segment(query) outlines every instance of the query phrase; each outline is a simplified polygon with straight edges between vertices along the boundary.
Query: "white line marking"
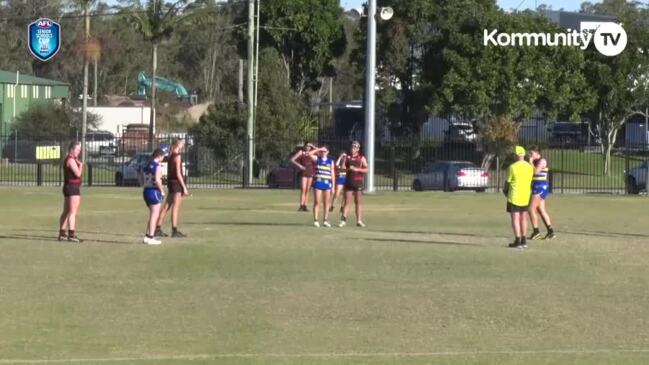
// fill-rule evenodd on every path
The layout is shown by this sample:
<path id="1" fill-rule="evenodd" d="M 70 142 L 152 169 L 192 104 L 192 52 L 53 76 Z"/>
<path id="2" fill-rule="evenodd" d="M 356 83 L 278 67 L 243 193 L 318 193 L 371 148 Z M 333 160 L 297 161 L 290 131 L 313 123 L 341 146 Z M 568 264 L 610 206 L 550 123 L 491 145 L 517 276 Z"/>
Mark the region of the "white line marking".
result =
<path id="1" fill-rule="evenodd" d="M 494 355 L 542 355 L 557 354 L 572 355 L 605 354 L 642 353 L 649 354 L 649 349 L 565 349 L 555 350 L 489 351 L 459 351 L 431 352 L 357 353 L 240 353 L 169 355 L 133 357 L 98 358 L 47 359 L 0 359 L 0 364 L 45 364 L 68 363 L 113 362 L 154 361 L 177 360 L 202 360 L 232 358 L 356 358 L 389 357 L 428 357 Z"/>

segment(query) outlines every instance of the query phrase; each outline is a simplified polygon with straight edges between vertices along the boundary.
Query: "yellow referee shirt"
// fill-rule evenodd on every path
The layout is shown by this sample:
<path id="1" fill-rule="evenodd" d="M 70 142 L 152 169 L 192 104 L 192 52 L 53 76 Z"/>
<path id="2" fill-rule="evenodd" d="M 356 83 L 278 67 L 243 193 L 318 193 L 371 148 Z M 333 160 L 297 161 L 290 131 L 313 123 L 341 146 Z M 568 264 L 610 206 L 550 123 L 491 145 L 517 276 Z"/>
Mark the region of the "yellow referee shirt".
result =
<path id="1" fill-rule="evenodd" d="M 529 163 L 525 161 L 518 161 L 509 166 L 508 175 L 507 181 L 510 185 L 508 195 L 508 202 L 517 206 L 529 206 L 531 195 L 531 187 L 534 174 L 534 167 Z"/>

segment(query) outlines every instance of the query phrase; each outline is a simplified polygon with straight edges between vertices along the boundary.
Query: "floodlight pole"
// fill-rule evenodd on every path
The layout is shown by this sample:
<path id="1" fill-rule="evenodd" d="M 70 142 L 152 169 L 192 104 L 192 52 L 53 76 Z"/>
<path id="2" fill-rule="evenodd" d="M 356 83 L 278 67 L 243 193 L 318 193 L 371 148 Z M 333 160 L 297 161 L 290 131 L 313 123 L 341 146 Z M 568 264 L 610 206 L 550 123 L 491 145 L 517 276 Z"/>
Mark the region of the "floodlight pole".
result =
<path id="1" fill-rule="evenodd" d="M 375 191 L 374 180 L 375 144 L 375 94 L 376 60 L 376 0 L 368 0 L 367 25 L 367 49 L 366 68 L 365 103 L 364 107 L 365 117 L 365 153 L 368 165 L 367 179 L 366 184 L 366 192 L 371 193 Z"/>
<path id="2" fill-rule="evenodd" d="M 85 20 L 85 32 L 84 55 L 83 80 L 82 105 L 82 131 L 81 135 L 82 157 L 82 161 L 86 164 L 87 152 L 86 140 L 87 128 L 87 102 L 89 70 L 88 44 L 90 35 L 90 27 L 89 6 L 90 0 L 85 0 L 84 14 Z"/>
<path id="3" fill-rule="evenodd" d="M 248 13 L 249 17 L 248 22 L 248 37 L 247 44 L 248 48 L 247 53 L 247 71 L 248 75 L 247 86 L 247 107 L 248 111 L 247 120 L 247 142 L 246 140 L 247 150 L 246 152 L 247 156 L 245 186 L 250 187 L 253 181 L 253 160 L 254 142 L 253 138 L 254 120 L 254 85 L 253 81 L 254 69 L 254 43 L 255 34 L 254 30 L 255 26 L 255 0 L 248 0 Z"/>

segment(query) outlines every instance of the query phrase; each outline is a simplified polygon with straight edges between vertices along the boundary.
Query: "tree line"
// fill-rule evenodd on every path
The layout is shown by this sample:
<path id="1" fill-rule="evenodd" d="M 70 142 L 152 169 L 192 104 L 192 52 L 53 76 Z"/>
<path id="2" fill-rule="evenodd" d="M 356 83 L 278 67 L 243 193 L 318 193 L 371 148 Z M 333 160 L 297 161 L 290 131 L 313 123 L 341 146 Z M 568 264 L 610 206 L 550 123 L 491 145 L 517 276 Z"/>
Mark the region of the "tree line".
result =
<path id="1" fill-rule="evenodd" d="M 615 57 L 602 56 L 592 45 L 584 51 L 574 47 L 496 47 L 483 45 L 483 29 L 497 29 L 503 32 L 560 32 L 559 26 L 542 15 L 543 10 L 506 12 L 498 7 L 495 0 L 381 0 L 379 6 L 392 6 L 395 17 L 378 25 L 377 62 L 377 108 L 394 136 L 416 137 L 430 115 L 451 115 L 475 123 L 487 135 L 485 143 L 493 154 L 501 154 L 514 139 L 503 137 L 502 130 L 511 130 L 537 111 L 552 119 L 590 122 L 596 134 L 607 173 L 610 155 L 620 128 L 631 115 L 640 113 L 647 108 L 647 73 L 649 66 L 648 10 L 637 1 L 605 0 L 597 4 L 584 2 L 581 12 L 612 16 L 623 24 L 629 38 L 625 52 Z M 239 104 L 239 60 L 246 58 L 247 1 L 120 0 L 117 7 L 93 0 L 91 34 L 102 50 L 97 61 L 98 95 L 133 94 L 137 88 L 136 73 L 146 70 L 176 81 L 199 93 L 200 98 L 215 104 L 192 130 L 200 141 L 230 140 L 229 150 L 244 148 L 245 111 Z M 334 101 L 360 100 L 363 96 L 366 18 L 344 12 L 338 0 L 275 0 L 261 2 L 258 106 L 256 139 L 260 155 L 274 160 L 316 127 L 322 101 L 327 101 L 331 86 Z M 30 0 L 22 2 L 0 1 L 0 22 L 6 31 L 0 42 L 0 69 L 16 70 L 71 83 L 72 95 L 81 94 L 83 34 L 82 9 L 86 0 Z M 28 22 L 44 14 L 62 23 L 64 37 L 61 53 L 49 63 L 40 63 L 28 55 L 24 30 Z M 160 92 L 161 103 L 173 102 L 173 96 Z"/>

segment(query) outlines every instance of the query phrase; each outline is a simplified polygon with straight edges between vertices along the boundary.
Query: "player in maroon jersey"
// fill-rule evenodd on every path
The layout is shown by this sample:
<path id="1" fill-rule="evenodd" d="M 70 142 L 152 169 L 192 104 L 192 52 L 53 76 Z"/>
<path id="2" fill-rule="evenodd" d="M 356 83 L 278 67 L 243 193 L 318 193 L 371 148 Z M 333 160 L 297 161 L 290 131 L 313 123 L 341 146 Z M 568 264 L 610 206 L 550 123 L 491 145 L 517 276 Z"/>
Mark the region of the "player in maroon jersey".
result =
<path id="1" fill-rule="evenodd" d="M 308 197 L 309 193 L 315 173 L 314 162 L 311 156 L 310 151 L 317 148 L 308 141 L 304 143 L 303 148 L 296 152 L 291 159 L 291 162 L 301 171 L 300 176 L 301 187 L 300 198 L 300 206 L 298 211 L 302 211 L 307 212 Z"/>
<path id="2" fill-rule="evenodd" d="M 360 153 L 360 143 L 357 141 L 353 141 L 350 148 L 350 153 L 345 155 L 342 162 L 347 171 L 345 186 L 345 198 L 343 212 L 339 226 L 341 228 L 345 226 L 351 203 L 353 198 L 355 205 L 355 210 L 358 227 L 365 227 L 362 218 L 362 199 L 363 193 L 364 177 L 368 170 L 368 166 L 366 158 Z"/>
<path id="3" fill-rule="evenodd" d="M 189 192 L 185 182 L 181 155 L 185 141 L 179 138 L 172 141 L 171 152 L 168 160 L 167 171 L 167 181 L 168 193 L 165 205 L 160 213 L 155 233 L 155 237 L 165 237 L 169 235 L 162 231 L 161 226 L 165 218 L 167 212 L 171 209 L 172 231 L 172 237 L 183 238 L 187 236 L 178 230 L 179 216 L 180 207 L 184 196 L 188 196 Z"/>
<path id="4" fill-rule="evenodd" d="M 63 163 L 64 175 L 64 183 L 63 187 L 64 203 L 63 211 L 60 217 L 60 228 L 58 238 L 59 241 L 66 241 L 78 243 L 82 241 L 76 235 L 75 231 L 76 225 L 76 218 L 79 208 L 81 200 L 81 196 L 80 189 L 83 172 L 83 164 L 78 158 L 81 151 L 81 145 L 78 141 L 74 141 L 69 144 L 68 153 Z"/>

